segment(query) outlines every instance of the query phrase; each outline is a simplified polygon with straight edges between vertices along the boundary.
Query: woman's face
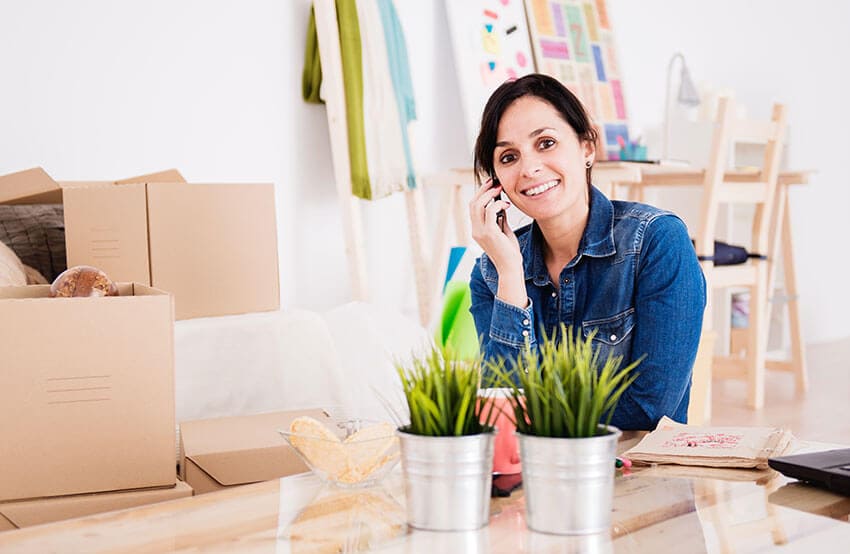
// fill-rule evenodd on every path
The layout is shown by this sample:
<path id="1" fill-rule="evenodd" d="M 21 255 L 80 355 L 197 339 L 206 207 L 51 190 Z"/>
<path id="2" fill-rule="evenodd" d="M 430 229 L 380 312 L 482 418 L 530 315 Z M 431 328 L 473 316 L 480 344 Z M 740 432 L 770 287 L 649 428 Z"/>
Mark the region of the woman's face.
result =
<path id="1" fill-rule="evenodd" d="M 494 153 L 494 167 L 496 175 L 511 202 L 524 213 L 541 223 L 560 216 L 579 216 L 584 213 L 588 204 L 588 188 L 586 180 L 586 162 L 593 162 L 594 149 L 591 143 L 579 140 L 575 132 L 551 104 L 535 96 L 523 96 L 514 101 L 504 112 L 499 124 Z"/>

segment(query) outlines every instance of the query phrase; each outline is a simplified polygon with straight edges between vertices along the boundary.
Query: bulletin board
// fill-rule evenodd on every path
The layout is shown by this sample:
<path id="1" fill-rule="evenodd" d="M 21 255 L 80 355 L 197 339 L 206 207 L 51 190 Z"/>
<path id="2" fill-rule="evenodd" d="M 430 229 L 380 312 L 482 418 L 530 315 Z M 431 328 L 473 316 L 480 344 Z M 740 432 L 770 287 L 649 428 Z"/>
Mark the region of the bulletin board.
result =
<path id="1" fill-rule="evenodd" d="M 627 114 L 619 65 L 617 59 L 613 33 L 605 0 L 525 0 L 530 36 L 538 72 L 555 77 L 579 97 L 600 129 L 605 146 L 607 159 L 619 159 L 619 136 L 625 143 L 629 142 Z"/>
<path id="2" fill-rule="evenodd" d="M 520 77 L 535 71 L 523 0 L 445 0 L 456 70 L 459 83 L 468 149 L 472 152 L 479 129 L 481 116 L 485 105 L 492 92 L 508 79 Z"/>

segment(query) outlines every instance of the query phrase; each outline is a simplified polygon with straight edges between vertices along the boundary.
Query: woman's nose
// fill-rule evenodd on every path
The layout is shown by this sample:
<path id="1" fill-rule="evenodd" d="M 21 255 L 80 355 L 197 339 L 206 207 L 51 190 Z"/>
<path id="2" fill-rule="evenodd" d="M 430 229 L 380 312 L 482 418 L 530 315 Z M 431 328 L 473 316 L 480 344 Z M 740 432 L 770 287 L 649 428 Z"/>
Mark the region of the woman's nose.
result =
<path id="1" fill-rule="evenodd" d="M 532 177 L 542 169 L 542 164 L 538 157 L 534 155 L 527 155 L 522 157 L 522 175 L 528 177 Z"/>

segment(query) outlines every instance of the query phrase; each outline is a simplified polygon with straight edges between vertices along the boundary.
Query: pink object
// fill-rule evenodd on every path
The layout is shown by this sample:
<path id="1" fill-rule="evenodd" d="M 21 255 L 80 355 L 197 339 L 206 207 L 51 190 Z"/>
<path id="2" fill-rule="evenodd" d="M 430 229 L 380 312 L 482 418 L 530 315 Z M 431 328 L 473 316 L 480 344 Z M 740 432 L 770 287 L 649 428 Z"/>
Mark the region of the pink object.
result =
<path id="1" fill-rule="evenodd" d="M 513 415 L 511 406 L 508 398 L 510 389 L 482 389 L 478 394 L 486 398 L 485 403 L 493 402 L 498 415 L 495 419 L 494 425 L 498 429 L 494 442 L 494 450 L 493 473 L 504 474 L 516 474 L 521 472 L 519 443 L 515 432 L 516 428 L 512 421 Z M 487 415 L 488 408 L 482 412 Z"/>
<path id="2" fill-rule="evenodd" d="M 516 56 L 517 62 L 519 66 L 524 68 L 526 66 L 527 60 L 525 56 L 522 52 L 517 52 Z"/>

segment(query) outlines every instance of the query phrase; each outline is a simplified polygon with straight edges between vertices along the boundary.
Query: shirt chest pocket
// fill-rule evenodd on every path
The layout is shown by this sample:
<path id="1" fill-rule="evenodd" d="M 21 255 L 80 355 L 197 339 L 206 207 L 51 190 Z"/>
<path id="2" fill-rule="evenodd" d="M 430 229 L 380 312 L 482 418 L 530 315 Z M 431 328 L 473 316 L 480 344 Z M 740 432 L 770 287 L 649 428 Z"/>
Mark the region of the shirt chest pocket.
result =
<path id="1" fill-rule="evenodd" d="M 585 340 L 593 333 L 593 348 L 600 351 L 599 361 L 603 363 L 610 355 L 623 356 L 624 362 L 628 363 L 630 359 L 632 336 L 635 320 L 634 308 L 629 309 L 616 315 L 606 318 L 587 320 L 582 323 L 582 332 Z"/>

